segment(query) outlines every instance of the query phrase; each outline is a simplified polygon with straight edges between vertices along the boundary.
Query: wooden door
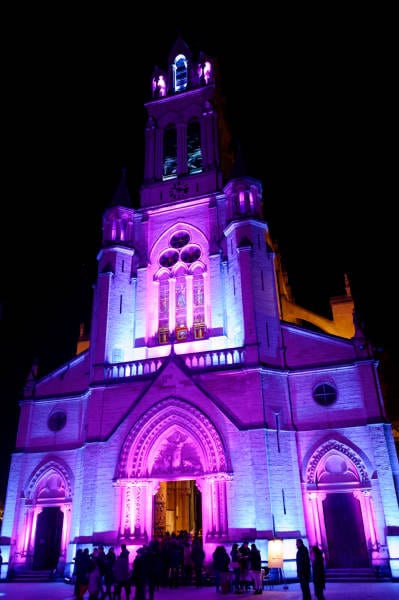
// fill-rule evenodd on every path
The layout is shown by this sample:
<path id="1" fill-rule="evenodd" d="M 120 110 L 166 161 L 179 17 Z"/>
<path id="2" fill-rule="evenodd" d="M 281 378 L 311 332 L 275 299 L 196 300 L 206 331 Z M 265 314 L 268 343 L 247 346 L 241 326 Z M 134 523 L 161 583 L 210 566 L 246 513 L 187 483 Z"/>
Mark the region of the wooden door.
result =
<path id="1" fill-rule="evenodd" d="M 364 568 L 370 566 L 369 554 L 367 548 L 361 511 L 360 502 L 356 499 L 352 493 L 330 493 L 323 502 L 323 506 L 327 538 L 328 546 L 326 565 L 329 568 Z"/>

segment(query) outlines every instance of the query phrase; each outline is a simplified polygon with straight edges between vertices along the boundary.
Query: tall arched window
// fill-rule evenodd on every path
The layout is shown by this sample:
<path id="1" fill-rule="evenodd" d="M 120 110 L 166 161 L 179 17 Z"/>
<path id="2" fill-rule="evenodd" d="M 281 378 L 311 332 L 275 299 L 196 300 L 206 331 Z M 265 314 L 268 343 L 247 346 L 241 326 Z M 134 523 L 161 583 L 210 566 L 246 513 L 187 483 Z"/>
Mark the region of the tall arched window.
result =
<path id="1" fill-rule="evenodd" d="M 184 91 L 187 87 L 188 79 L 187 60 L 184 55 L 181 54 L 175 57 L 174 64 L 174 88 L 175 92 L 179 92 Z"/>
<path id="2" fill-rule="evenodd" d="M 176 128 L 172 125 L 166 128 L 164 132 L 163 145 L 163 179 L 169 179 L 177 176 L 177 135 Z"/>
<path id="3" fill-rule="evenodd" d="M 205 291 L 204 278 L 205 266 L 201 259 L 201 249 L 199 245 L 191 242 L 189 233 L 185 231 L 177 231 L 169 241 L 169 247 L 162 252 L 158 259 L 159 269 L 156 278 L 159 285 L 158 330 L 159 343 L 169 343 L 171 334 L 177 342 L 189 339 L 202 339 L 206 335 L 205 312 Z"/>
<path id="4" fill-rule="evenodd" d="M 159 281 L 159 325 L 160 329 L 168 329 L 169 325 L 169 274 L 165 273 L 161 277 Z"/>
<path id="5" fill-rule="evenodd" d="M 205 316 L 205 300 L 204 277 L 203 271 L 199 269 L 195 271 L 193 278 L 193 287 L 192 291 L 193 297 L 193 331 L 194 339 L 202 339 L 205 335 L 206 331 Z"/>
<path id="6" fill-rule="evenodd" d="M 189 174 L 198 173 L 202 171 L 202 157 L 201 146 L 200 123 L 195 120 L 188 122 L 187 131 L 187 170 Z"/>
<path id="7" fill-rule="evenodd" d="M 177 274 L 175 282 L 175 320 L 176 338 L 181 341 L 187 337 L 188 326 L 187 321 L 187 294 L 186 271 L 180 268 L 179 274 Z"/>

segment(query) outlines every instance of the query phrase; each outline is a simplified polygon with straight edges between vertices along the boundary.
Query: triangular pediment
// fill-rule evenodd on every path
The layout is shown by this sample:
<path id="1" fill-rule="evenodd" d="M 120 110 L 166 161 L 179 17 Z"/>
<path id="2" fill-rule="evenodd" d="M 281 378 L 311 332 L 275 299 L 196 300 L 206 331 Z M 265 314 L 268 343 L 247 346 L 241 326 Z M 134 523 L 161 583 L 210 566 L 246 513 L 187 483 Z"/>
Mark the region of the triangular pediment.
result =
<path id="1" fill-rule="evenodd" d="M 183 54 L 190 62 L 192 57 L 192 53 L 189 47 L 180 35 L 176 41 L 169 55 L 168 62 L 169 65 L 172 64 L 175 58 L 179 54 Z"/>

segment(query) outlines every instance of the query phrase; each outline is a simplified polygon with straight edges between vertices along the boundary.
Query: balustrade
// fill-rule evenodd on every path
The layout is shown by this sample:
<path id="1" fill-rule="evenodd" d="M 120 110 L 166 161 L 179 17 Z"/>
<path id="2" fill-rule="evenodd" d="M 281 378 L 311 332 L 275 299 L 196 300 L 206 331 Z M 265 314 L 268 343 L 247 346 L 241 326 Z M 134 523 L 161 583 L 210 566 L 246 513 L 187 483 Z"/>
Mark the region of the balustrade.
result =
<path id="1" fill-rule="evenodd" d="M 183 355 L 181 357 L 185 364 L 190 369 L 200 369 L 212 367 L 223 367 L 233 365 L 244 364 L 244 349 L 227 349 L 207 351 Z M 152 358 L 115 364 L 111 365 L 109 364 L 104 367 L 104 376 L 105 380 L 144 376 L 153 374 L 159 370 L 164 363 L 167 357 L 158 358 Z"/>

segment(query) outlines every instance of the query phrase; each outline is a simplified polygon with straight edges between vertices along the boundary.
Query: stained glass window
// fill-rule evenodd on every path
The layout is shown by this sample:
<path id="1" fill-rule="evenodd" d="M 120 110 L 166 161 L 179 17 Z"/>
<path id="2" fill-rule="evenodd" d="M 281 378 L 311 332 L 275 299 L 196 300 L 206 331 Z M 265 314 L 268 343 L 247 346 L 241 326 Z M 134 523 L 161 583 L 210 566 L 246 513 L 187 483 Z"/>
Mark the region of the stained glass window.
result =
<path id="1" fill-rule="evenodd" d="M 170 244 L 173 248 L 181 248 L 187 245 L 190 239 L 190 237 L 188 233 L 184 231 L 174 234 L 171 239 Z"/>
<path id="2" fill-rule="evenodd" d="M 199 247 L 198 246 L 190 245 L 183 249 L 180 256 L 181 256 L 181 260 L 186 263 L 190 264 L 198 260 L 201 255 L 201 251 Z"/>
<path id="3" fill-rule="evenodd" d="M 162 266 L 165 267 L 170 267 L 177 263 L 178 259 L 179 259 L 179 255 L 177 251 L 169 249 L 162 254 L 159 261 Z"/>
<path id="4" fill-rule="evenodd" d="M 164 278 L 160 280 L 159 285 L 159 328 L 168 328 L 169 324 L 169 279 Z"/>
<path id="5" fill-rule="evenodd" d="M 169 243 L 170 247 L 162 252 L 159 257 L 159 264 L 161 268 L 158 279 L 159 284 L 158 339 L 160 344 L 169 343 L 170 334 L 174 333 L 176 341 L 184 342 L 187 338 L 202 339 L 206 336 L 205 308 L 204 266 L 201 261 L 201 247 L 196 244 L 190 243 L 190 234 L 184 230 L 179 230 L 171 236 Z M 174 296 L 170 297 L 171 292 Z"/>

